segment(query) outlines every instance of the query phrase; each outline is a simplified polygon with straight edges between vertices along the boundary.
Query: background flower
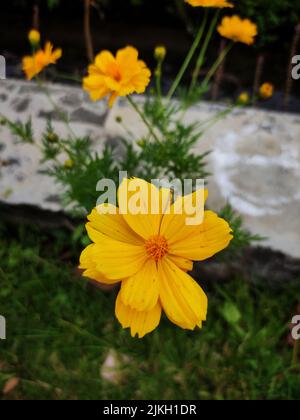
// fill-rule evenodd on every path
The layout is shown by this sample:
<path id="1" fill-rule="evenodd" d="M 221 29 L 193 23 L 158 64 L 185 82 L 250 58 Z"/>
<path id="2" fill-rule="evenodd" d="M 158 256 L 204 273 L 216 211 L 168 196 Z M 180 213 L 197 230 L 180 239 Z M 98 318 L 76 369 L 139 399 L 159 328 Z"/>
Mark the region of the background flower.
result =
<path id="1" fill-rule="evenodd" d="M 269 83 L 265 83 L 263 84 L 262 84 L 259 90 L 259 94 L 262 99 L 268 99 L 272 97 L 274 93 L 274 88 L 273 84 Z"/>
<path id="2" fill-rule="evenodd" d="M 222 8 L 229 7 L 231 8 L 235 6 L 231 3 L 225 0 L 186 0 L 184 1 L 194 7 L 205 7 Z"/>
<path id="3" fill-rule="evenodd" d="M 103 51 L 97 55 L 94 64 L 90 65 L 88 71 L 89 75 L 83 80 L 83 87 L 89 93 L 92 100 L 97 101 L 109 95 L 109 104 L 111 107 L 118 96 L 126 96 L 135 93 L 144 93 L 150 81 L 151 73 L 144 62 L 138 59 L 138 51 L 134 48 L 129 46 L 118 51 L 115 58 L 109 51 Z"/>
<path id="4" fill-rule="evenodd" d="M 22 68 L 25 73 L 28 80 L 30 80 L 40 73 L 43 69 L 51 64 L 56 64 L 57 60 L 62 56 L 62 49 L 57 49 L 53 51 L 53 45 L 48 41 L 45 46 L 44 50 L 41 49 L 32 56 L 25 56 L 23 59 L 23 63 Z"/>
<path id="5" fill-rule="evenodd" d="M 241 19 L 239 16 L 235 15 L 231 17 L 224 17 L 221 23 L 218 27 L 218 31 L 220 35 L 231 40 L 235 42 L 239 42 L 244 43 L 248 45 L 252 45 L 255 41 L 255 37 L 256 37 L 258 33 L 256 24 L 252 23 L 249 19 Z"/>

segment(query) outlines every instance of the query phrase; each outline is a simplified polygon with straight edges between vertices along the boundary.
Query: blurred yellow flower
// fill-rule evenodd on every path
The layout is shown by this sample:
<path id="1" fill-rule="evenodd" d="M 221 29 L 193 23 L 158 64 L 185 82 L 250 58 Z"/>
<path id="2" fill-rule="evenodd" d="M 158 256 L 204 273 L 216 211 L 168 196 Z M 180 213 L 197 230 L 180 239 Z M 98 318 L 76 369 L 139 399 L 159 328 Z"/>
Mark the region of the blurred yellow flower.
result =
<path id="1" fill-rule="evenodd" d="M 262 99 L 268 99 L 272 97 L 274 93 L 274 88 L 273 84 L 269 83 L 264 83 L 260 88 L 259 90 L 259 94 Z"/>
<path id="2" fill-rule="evenodd" d="M 238 99 L 238 103 L 243 105 L 247 105 L 250 101 L 250 97 L 248 93 L 247 92 L 243 92 L 239 95 Z"/>
<path id="3" fill-rule="evenodd" d="M 205 7 L 222 8 L 229 7 L 231 8 L 235 6 L 231 3 L 225 0 L 186 0 L 184 1 L 194 7 Z"/>
<path id="4" fill-rule="evenodd" d="M 154 55 L 156 60 L 159 61 L 163 61 L 165 59 L 167 51 L 165 46 L 158 46 L 155 48 Z"/>
<path id="5" fill-rule="evenodd" d="M 150 81 L 151 73 L 144 62 L 138 59 L 138 51 L 129 45 L 127 47 L 118 51 L 115 58 L 110 51 L 103 51 L 97 55 L 93 64 L 89 66 L 88 71 L 89 75 L 83 79 L 83 88 L 89 93 L 92 100 L 96 101 L 110 95 L 109 102 L 110 108 L 118 96 L 126 96 L 135 93 L 144 93 Z"/>
<path id="6" fill-rule="evenodd" d="M 218 27 L 218 31 L 220 35 L 231 40 L 235 42 L 239 42 L 244 43 L 248 45 L 252 45 L 255 41 L 254 37 L 258 35 L 257 25 L 252 22 L 248 19 L 242 19 L 236 15 L 231 17 L 224 17 L 221 23 Z"/>
<path id="7" fill-rule="evenodd" d="M 87 231 L 92 242 L 82 253 L 80 260 L 80 268 L 85 270 L 83 275 L 102 283 L 109 284 L 122 283 L 116 302 L 115 314 L 123 328 L 130 328 L 132 336 L 142 337 L 156 328 L 160 321 L 162 309 L 173 323 L 184 329 L 193 330 L 197 327 L 202 327 L 202 322 L 206 320 L 208 300 L 202 288 L 186 273 L 192 270 L 193 260 L 201 261 L 209 258 L 227 247 L 232 239 L 231 230 L 227 222 L 210 211 L 205 211 L 202 223 L 197 225 L 187 225 L 186 203 L 193 201 L 196 208 L 203 208 L 208 194 L 206 190 L 183 197 L 179 197 L 172 203 L 172 191 L 166 188 L 160 189 L 140 179 L 124 179 L 118 190 L 119 208 L 108 204 L 103 204 L 94 209 L 88 217 Z M 131 214 L 127 207 L 131 200 L 136 200 L 136 187 L 141 193 L 139 198 L 144 212 Z M 151 212 L 153 203 L 157 204 L 157 212 Z"/>
<path id="8" fill-rule="evenodd" d="M 55 64 L 62 55 L 62 49 L 57 49 L 53 51 L 53 47 L 51 43 L 47 42 L 45 46 L 44 50 L 40 49 L 32 56 L 27 56 L 23 58 L 23 63 L 22 68 L 25 73 L 28 80 L 30 80 L 40 73 L 43 69 L 51 64 Z"/>
<path id="9" fill-rule="evenodd" d="M 41 35 L 40 37 L 40 32 L 34 29 L 33 29 L 29 32 L 28 36 L 29 42 L 34 46 L 38 45 L 40 43 Z"/>

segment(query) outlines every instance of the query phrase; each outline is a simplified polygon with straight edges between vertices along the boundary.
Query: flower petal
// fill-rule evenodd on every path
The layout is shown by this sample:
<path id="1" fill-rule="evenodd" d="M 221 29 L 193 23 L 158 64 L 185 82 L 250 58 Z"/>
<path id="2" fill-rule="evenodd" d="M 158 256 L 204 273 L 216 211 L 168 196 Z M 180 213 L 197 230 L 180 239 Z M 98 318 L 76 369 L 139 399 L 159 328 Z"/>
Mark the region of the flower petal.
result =
<path id="1" fill-rule="evenodd" d="M 180 239 L 182 240 L 188 237 L 196 231 L 203 220 L 204 210 L 204 205 L 208 195 L 208 191 L 204 189 L 202 190 L 198 190 L 192 194 L 187 195 L 182 197 L 178 197 L 167 214 L 164 215 L 161 223 L 160 234 L 166 238 L 169 243 L 174 242 Z M 188 220 L 193 217 L 197 217 L 195 225 L 191 224 L 188 224 Z"/>
<path id="2" fill-rule="evenodd" d="M 201 261 L 209 258 L 226 248 L 229 244 L 233 237 L 231 233 L 232 231 L 228 223 L 224 219 L 220 218 L 212 211 L 206 211 L 204 217 L 204 221 L 196 230 L 192 231 L 188 237 L 183 237 L 176 240 L 171 239 L 169 242 L 169 251 L 171 255 L 177 255 L 195 261 Z"/>
<path id="3" fill-rule="evenodd" d="M 174 323 L 182 328 L 192 330 L 197 326 L 202 327 L 202 322 L 206 320 L 208 300 L 204 292 L 201 288 L 190 276 L 180 269 L 172 262 L 167 258 L 158 262 L 158 267 L 161 287 L 160 288 L 160 299 L 163 309 L 170 320 Z"/>
<path id="4" fill-rule="evenodd" d="M 119 188 L 118 193 L 119 209 L 125 220 L 132 230 L 145 239 L 158 234 L 162 218 L 162 208 L 165 204 L 166 197 L 166 189 L 159 190 L 152 184 L 140 179 L 134 178 L 132 179 L 124 179 Z"/>
<path id="5" fill-rule="evenodd" d="M 170 255 L 170 254 L 166 257 L 175 264 L 182 270 L 187 272 L 192 271 L 193 267 L 193 261 L 190 260 L 185 258 L 180 257 L 175 255 Z"/>
<path id="6" fill-rule="evenodd" d="M 138 60 L 138 51 L 136 48 L 129 46 L 126 47 L 118 51 L 116 56 L 116 60 L 119 65 L 123 67 L 130 66 Z"/>
<path id="7" fill-rule="evenodd" d="M 83 251 L 80 257 L 80 264 L 79 268 L 84 269 L 83 276 L 105 284 L 114 284 L 118 282 L 118 280 L 112 280 L 108 279 L 101 273 L 97 270 L 97 263 L 94 258 L 93 250 L 95 246 L 95 244 L 91 244 Z"/>
<path id="8" fill-rule="evenodd" d="M 159 296 L 159 282 L 158 275 L 157 266 L 153 260 L 148 260 L 144 265 L 141 270 L 131 277 L 127 279 L 122 282 L 121 291 L 121 296 L 122 300 L 125 305 L 130 307 L 139 311 L 148 311 L 152 309 L 157 303 Z"/>
<path id="9" fill-rule="evenodd" d="M 119 292 L 116 302 L 116 306 L 115 310 L 116 316 L 123 328 L 131 328 L 131 336 L 135 337 L 137 333 L 139 339 L 143 337 L 147 334 L 153 331 L 159 324 L 161 316 L 161 306 L 159 302 L 149 311 L 137 311 L 125 305 L 122 301 L 121 292 Z"/>
<path id="10" fill-rule="evenodd" d="M 98 271 L 104 274 L 110 280 L 117 280 L 125 279 L 135 274 L 141 270 L 147 259 L 147 254 L 144 246 L 133 245 L 111 239 L 96 230 L 88 223 L 86 226 L 89 236 L 94 243 L 95 241 L 95 246 L 93 249 L 93 256 L 97 263 L 96 267 Z"/>
<path id="11" fill-rule="evenodd" d="M 104 50 L 96 56 L 95 61 L 95 66 L 104 74 L 106 74 L 107 73 L 110 66 L 115 63 L 115 59 L 113 55 L 110 51 Z"/>
<path id="12" fill-rule="evenodd" d="M 122 215 L 119 214 L 119 209 L 113 205 L 109 204 L 102 204 L 93 209 L 92 213 L 88 217 L 90 224 L 93 228 L 109 238 L 122 242 L 129 243 L 135 245 L 141 245 L 144 243 L 139 236 L 134 232 L 131 229 L 125 221 Z"/>
<path id="13" fill-rule="evenodd" d="M 105 82 L 105 77 L 101 75 L 97 74 L 91 74 L 83 79 L 83 89 L 89 93 L 91 98 L 93 101 L 97 101 L 103 98 L 109 94 L 110 92 Z"/>

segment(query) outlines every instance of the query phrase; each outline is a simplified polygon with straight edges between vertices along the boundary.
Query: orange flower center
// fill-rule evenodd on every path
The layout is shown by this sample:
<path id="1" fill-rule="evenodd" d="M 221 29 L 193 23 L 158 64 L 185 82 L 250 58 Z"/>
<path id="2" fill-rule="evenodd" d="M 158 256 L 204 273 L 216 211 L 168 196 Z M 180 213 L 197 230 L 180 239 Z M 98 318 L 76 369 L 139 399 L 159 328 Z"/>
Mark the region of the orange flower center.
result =
<path id="1" fill-rule="evenodd" d="M 115 63 L 111 63 L 111 64 L 108 69 L 108 74 L 109 72 L 110 77 L 112 77 L 115 81 L 120 82 L 122 78 L 121 72 L 118 65 Z"/>
<path id="2" fill-rule="evenodd" d="M 161 259 L 168 253 L 169 249 L 169 247 L 167 241 L 163 236 L 156 235 L 151 237 L 147 240 L 145 245 L 147 253 L 149 254 L 151 258 L 155 260 L 156 262 Z"/>

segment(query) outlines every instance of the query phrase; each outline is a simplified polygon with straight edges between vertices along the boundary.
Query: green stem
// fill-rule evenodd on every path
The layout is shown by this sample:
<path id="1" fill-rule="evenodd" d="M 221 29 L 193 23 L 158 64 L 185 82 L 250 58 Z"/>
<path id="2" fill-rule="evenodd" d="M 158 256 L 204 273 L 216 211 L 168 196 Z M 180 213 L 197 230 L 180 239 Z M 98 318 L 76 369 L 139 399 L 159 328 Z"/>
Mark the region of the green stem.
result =
<path id="1" fill-rule="evenodd" d="M 56 77 L 60 79 L 72 81 L 81 84 L 82 82 L 82 78 L 75 76 L 70 75 L 62 73 L 55 72 L 54 75 Z"/>
<path id="2" fill-rule="evenodd" d="M 206 24 L 207 18 L 207 11 L 206 11 L 201 25 L 194 41 L 191 47 L 179 72 L 168 93 L 167 98 L 169 100 L 172 98 L 177 89 L 195 53 L 199 45 L 203 35 Z"/>
<path id="3" fill-rule="evenodd" d="M 149 131 L 156 141 L 160 143 L 161 141 L 157 136 L 153 129 L 153 128 L 150 123 L 145 116 L 138 106 L 130 96 L 127 96 L 127 98 L 129 102 L 133 108 L 137 113 L 140 117 L 149 130 Z"/>
<path id="4" fill-rule="evenodd" d="M 295 341 L 294 345 L 292 358 L 291 367 L 295 367 L 298 363 L 299 362 L 300 344 L 300 339 L 299 339 Z"/>
<path id="5" fill-rule="evenodd" d="M 157 95 L 160 102 L 161 102 L 162 97 L 161 84 L 161 78 L 162 68 L 162 64 L 163 63 L 159 62 L 157 68 L 155 72 L 156 84 Z"/>
<path id="6" fill-rule="evenodd" d="M 214 75 L 218 68 L 225 58 L 232 48 L 233 47 L 233 43 L 231 43 L 227 45 L 227 46 L 222 52 L 211 68 L 201 85 L 201 86 L 203 89 L 207 88 L 208 85 L 211 79 Z"/>
<path id="7" fill-rule="evenodd" d="M 201 68 L 204 62 L 205 57 L 208 47 L 209 44 L 213 34 L 214 29 L 215 29 L 220 12 L 219 9 L 215 14 L 214 18 L 211 24 L 208 32 L 203 45 L 200 52 L 195 68 L 192 79 L 189 91 L 189 94 L 193 91 L 197 83 Z"/>

